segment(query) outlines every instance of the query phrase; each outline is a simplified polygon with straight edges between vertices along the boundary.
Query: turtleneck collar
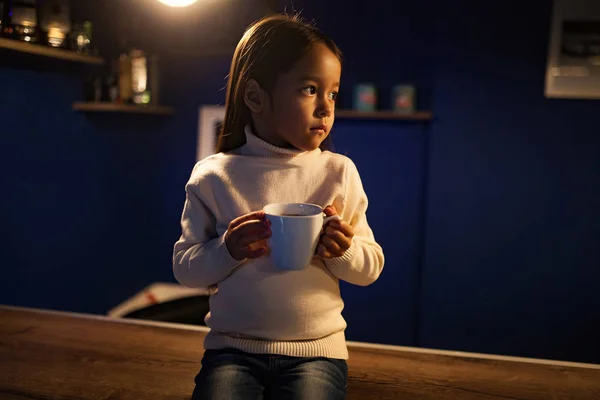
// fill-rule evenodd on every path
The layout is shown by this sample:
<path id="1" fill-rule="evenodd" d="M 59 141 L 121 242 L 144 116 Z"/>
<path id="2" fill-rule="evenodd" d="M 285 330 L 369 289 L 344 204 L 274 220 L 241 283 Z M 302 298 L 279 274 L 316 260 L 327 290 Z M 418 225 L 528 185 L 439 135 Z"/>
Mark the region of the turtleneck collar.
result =
<path id="1" fill-rule="evenodd" d="M 283 148 L 275 146 L 261 139 L 253 133 L 251 128 L 248 124 L 245 129 L 246 144 L 239 149 L 239 154 L 247 156 L 278 157 L 295 157 L 309 153 L 312 153 L 293 148 Z M 314 151 L 321 151 L 318 149 Z"/>

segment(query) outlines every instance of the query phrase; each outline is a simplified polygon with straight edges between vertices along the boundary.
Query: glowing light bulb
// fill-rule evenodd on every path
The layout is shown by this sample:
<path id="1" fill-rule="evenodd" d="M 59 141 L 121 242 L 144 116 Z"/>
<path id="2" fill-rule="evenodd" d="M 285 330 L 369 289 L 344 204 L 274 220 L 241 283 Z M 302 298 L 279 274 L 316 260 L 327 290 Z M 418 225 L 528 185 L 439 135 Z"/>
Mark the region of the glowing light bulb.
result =
<path id="1" fill-rule="evenodd" d="M 159 0 L 160 2 L 169 6 L 176 7 L 185 7 L 190 5 L 196 2 L 198 0 Z"/>

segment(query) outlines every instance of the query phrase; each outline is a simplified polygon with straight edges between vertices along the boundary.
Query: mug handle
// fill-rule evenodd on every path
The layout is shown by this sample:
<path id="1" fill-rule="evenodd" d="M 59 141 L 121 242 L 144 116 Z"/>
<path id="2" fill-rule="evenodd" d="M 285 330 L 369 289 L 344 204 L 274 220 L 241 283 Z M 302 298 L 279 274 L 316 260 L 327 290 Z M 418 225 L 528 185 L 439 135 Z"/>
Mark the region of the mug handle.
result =
<path id="1" fill-rule="evenodd" d="M 341 219 L 338 214 L 327 217 L 325 217 L 323 221 L 323 226 L 320 233 L 322 235 L 324 232 L 325 226 L 327 223 L 328 222 L 332 220 L 341 220 Z M 315 250 L 315 257 L 316 255 L 316 248 Z"/>
<path id="2" fill-rule="evenodd" d="M 327 217 L 325 217 L 323 221 L 322 228 L 320 232 L 321 236 L 324 232 L 325 226 L 327 223 L 328 222 L 332 220 L 341 220 L 341 219 L 338 214 Z"/>
<path id="3" fill-rule="evenodd" d="M 341 219 L 338 214 L 330 216 L 329 217 L 325 217 L 323 221 L 323 226 L 328 222 L 332 220 L 341 220 Z"/>

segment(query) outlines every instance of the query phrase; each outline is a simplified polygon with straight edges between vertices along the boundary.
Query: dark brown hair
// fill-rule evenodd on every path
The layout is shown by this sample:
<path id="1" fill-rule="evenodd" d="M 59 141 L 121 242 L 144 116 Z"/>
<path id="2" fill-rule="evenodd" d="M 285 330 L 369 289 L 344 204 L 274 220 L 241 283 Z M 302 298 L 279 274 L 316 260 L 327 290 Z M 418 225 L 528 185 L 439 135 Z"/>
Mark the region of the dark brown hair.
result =
<path id="1" fill-rule="evenodd" d="M 251 79 L 256 80 L 263 89 L 270 93 L 274 86 L 279 75 L 290 71 L 299 60 L 318 44 L 325 44 L 337 57 L 342 63 L 342 53 L 332 40 L 314 26 L 303 21 L 298 15 L 277 14 L 263 18 L 253 24 L 247 29 L 235 50 L 229 74 L 227 88 L 225 116 L 217 145 L 217 152 L 228 152 L 244 145 L 246 141 L 244 131 L 245 126 L 251 123 L 251 114 L 244 101 L 244 93 L 247 82 Z M 330 148 L 329 136 L 320 146 L 323 150 Z"/>

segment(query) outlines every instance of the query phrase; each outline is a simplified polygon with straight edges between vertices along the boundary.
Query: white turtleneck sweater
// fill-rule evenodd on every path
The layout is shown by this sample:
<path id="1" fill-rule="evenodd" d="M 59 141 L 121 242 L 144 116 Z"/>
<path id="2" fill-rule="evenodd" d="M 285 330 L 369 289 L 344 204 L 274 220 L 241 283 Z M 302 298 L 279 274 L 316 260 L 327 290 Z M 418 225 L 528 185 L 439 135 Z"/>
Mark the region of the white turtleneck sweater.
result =
<path id="1" fill-rule="evenodd" d="M 369 285 L 379 277 L 384 263 L 383 251 L 375 240 L 366 218 L 367 199 L 355 164 L 347 157 L 319 149 L 307 152 L 276 147 L 246 131 L 247 144 L 233 152 L 216 154 L 197 163 L 186 186 L 186 199 L 181 220 L 182 234 L 174 246 L 173 265 L 175 278 L 186 287 L 211 287 L 210 312 L 206 317 L 207 326 L 211 329 L 204 342 L 205 349 L 235 348 L 250 353 L 311 357 L 348 358 L 344 333 L 346 323 L 342 316 L 343 302 L 340 294 L 339 279 L 361 286 Z M 231 220 L 248 213 L 260 210 L 268 203 L 304 202 L 322 205 L 334 205 L 340 217 L 354 228 L 355 234 L 351 246 L 342 257 L 327 259 L 315 257 L 309 267 L 300 271 L 279 272 L 267 256 L 239 261 L 231 257 L 224 242 L 224 235 Z"/>

